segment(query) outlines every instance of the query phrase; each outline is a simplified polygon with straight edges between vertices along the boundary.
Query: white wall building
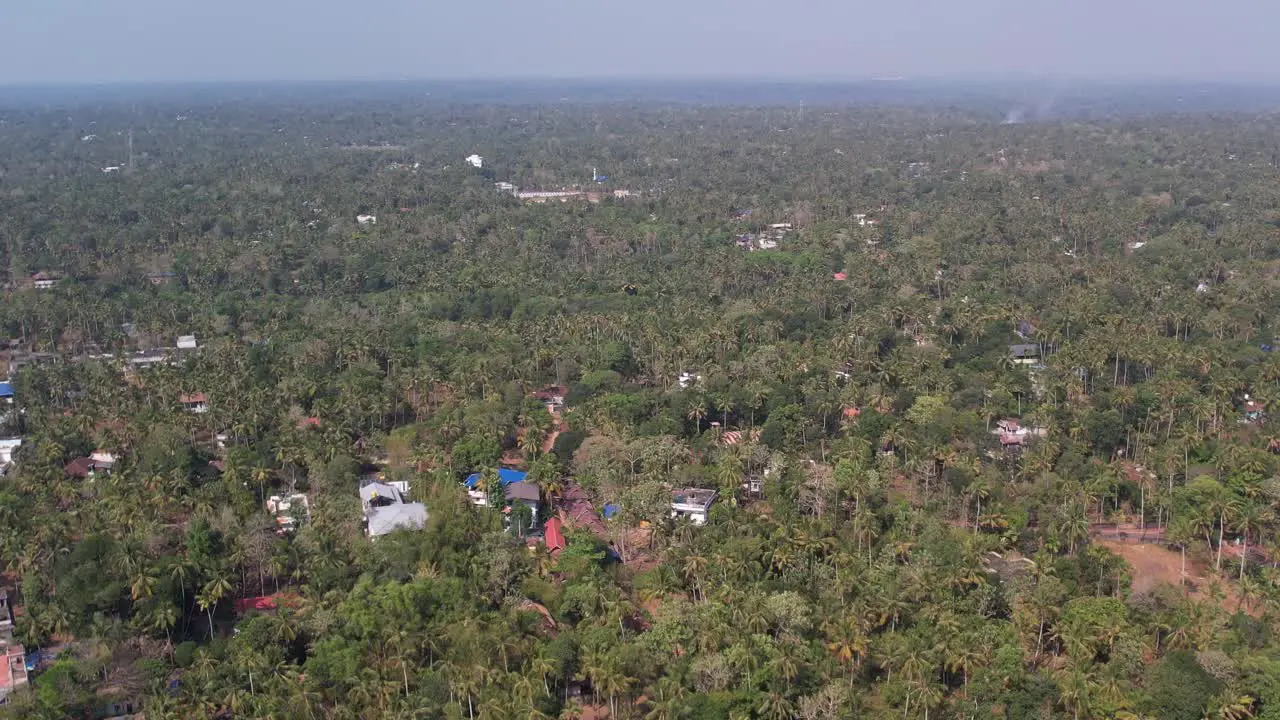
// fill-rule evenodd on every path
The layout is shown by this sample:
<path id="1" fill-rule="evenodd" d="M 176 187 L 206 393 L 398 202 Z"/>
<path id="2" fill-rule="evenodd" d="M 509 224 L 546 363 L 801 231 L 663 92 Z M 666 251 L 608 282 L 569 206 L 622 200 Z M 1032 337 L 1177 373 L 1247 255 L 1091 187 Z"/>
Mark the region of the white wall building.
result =
<path id="1" fill-rule="evenodd" d="M 696 525 L 704 525 L 707 521 L 710 508 L 716 497 L 716 490 L 707 489 L 688 488 L 672 491 L 671 512 L 671 517 L 677 519 L 686 518 Z"/>
<path id="2" fill-rule="evenodd" d="M 12 463 L 14 454 L 22 443 L 22 438 L 0 438 L 0 469 Z"/>
<path id="3" fill-rule="evenodd" d="M 483 158 L 477 154 L 472 154 L 465 159 L 466 162 L 475 168 L 482 168 L 483 164 Z"/>

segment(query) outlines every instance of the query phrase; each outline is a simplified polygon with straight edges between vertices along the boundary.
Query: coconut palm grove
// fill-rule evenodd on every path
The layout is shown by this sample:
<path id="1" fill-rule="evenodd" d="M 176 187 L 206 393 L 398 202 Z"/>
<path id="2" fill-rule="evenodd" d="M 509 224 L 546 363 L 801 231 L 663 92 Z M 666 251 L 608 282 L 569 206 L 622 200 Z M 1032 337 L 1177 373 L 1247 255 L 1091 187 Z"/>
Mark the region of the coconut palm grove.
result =
<path id="1" fill-rule="evenodd" d="M 1046 105 L 999 86 L 964 89 L 884 84 L 837 86 L 326 86 L 16 93 L 0 98 L 0 691 L 3 718 L 787 720 L 1034 718 L 1173 720 L 1280 718 L 1280 305 L 1280 119 L 1263 89 L 1086 89 Z"/>

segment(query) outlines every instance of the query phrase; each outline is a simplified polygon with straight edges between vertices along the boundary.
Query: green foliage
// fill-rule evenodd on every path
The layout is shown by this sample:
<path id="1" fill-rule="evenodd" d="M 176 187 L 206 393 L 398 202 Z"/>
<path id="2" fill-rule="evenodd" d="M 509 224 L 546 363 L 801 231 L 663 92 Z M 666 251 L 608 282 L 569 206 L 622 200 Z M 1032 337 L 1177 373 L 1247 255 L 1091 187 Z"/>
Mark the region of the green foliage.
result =
<path id="1" fill-rule="evenodd" d="M 1149 668 L 1145 680 L 1147 695 L 1146 709 L 1158 717 L 1173 720 L 1198 720 L 1203 717 L 1210 700 L 1222 689 L 1222 685 L 1203 670 L 1196 661 L 1194 654 L 1184 651 L 1175 651 L 1167 655 Z"/>
<path id="2" fill-rule="evenodd" d="M 18 640 L 64 653 L 4 712 L 18 718 L 93 715 L 99 690 L 144 696 L 148 717 L 561 717 L 586 701 L 622 718 L 1069 717 L 1274 717 L 1280 704 L 1271 621 L 1280 605 L 1271 567 L 1280 521 L 1277 390 L 1275 243 L 1280 188 L 1270 159 L 1280 119 L 1264 114 L 1162 116 L 1139 123 L 1097 116 L 1001 128 L 1003 104 L 974 99 L 940 108 L 830 107 L 801 117 L 773 108 L 625 104 L 480 106 L 417 100 L 356 102 L 335 95 L 322 104 L 274 98 L 186 106 L 101 104 L 4 108 L 0 265 L 8 274 L 0 327 L 17 388 L 15 411 L 0 413 L 0 435 L 25 439 L 0 485 L 0 560 L 19 586 Z M 375 469 L 429 509 L 426 527 L 367 538 L 357 479 Z M 494 189 L 495 181 L 542 189 L 579 183 L 584 159 L 613 166 L 598 202 L 526 203 Z M 509 513 L 496 468 L 521 463 L 542 494 L 538 524 L 519 503 Z M 670 518 L 673 488 L 717 489 L 707 525 Z M 145 369 L 124 360 L 193 332 L 202 346 Z M 112 471 L 71 477 L 66 465 L 100 448 L 120 457 Z M 1184 552 L 1195 590 L 1148 588 L 1153 569 L 1177 579 Z M 140 148 L 128 173 L 91 171 L 119 156 L 129 131 Z M 266 502 L 299 494 L 294 531 L 284 530 Z M 475 508 L 458 480 L 479 471 L 490 508 Z M 548 549 L 542 522 L 563 515 L 568 547 Z M 1013 362 L 1010 343 L 1035 343 L 1043 357 L 1035 366 Z M 781 222 L 792 225 L 772 251 L 747 246 Z M 187 412 L 176 399 L 197 389 L 209 396 L 207 413 Z M 540 388 L 568 386 L 567 406 L 549 412 Z M 27 287 L 37 269 L 64 273 L 56 289 Z M 459 160 L 482 146 L 489 166 L 479 172 Z M 1243 416 L 1245 394 L 1269 410 Z"/>

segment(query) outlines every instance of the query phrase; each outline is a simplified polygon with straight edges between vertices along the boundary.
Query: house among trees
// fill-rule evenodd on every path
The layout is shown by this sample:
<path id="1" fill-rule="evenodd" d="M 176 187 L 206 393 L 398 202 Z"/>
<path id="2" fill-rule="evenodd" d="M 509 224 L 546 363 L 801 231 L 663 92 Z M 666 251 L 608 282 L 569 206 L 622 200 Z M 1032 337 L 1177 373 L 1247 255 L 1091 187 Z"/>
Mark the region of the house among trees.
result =
<path id="1" fill-rule="evenodd" d="M 1035 344 L 1026 343 L 1011 345 L 1009 349 L 1011 357 L 1015 363 L 1025 365 L 1031 365 L 1039 362 L 1041 355 L 1039 345 Z"/>
<path id="2" fill-rule="evenodd" d="M 15 394 L 12 384 L 9 380 L 6 380 L 0 383 L 0 403 L 8 404 L 12 404 L 14 400 Z"/>
<path id="3" fill-rule="evenodd" d="M 676 519 L 687 518 L 695 525 L 704 525 L 708 518 L 709 510 L 717 495 L 716 490 L 710 489 L 686 488 L 672 491 L 671 512 L 671 517 Z"/>
<path id="4" fill-rule="evenodd" d="M 60 282 L 61 277 L 58 273 L 42 271 L 34 274 L 31 278 L 33 287 L 37 289 L 50 289 L 56 286 Z"/>
<path id="5" fill-rule="evenodd" d="M 182 350 L 193 350 L 197 349 L 197 341 L 195 335 L 184 335 L 177 338 L 177 349 Z"/>
<path id="6" fill-rule="evenodd" d="M 545 523 L 543 540 L 545 545 L 549 552 L 555 554 L 567 547 L 567 542 L 564 535 L 563 529 L 564 523 L 559 517 L 553 517 Z"/>
<path id="7" fill-rule="evenodd" d="M 485 487 L 483 474 L 477 472 L 468 476 L 463 483 L 473 504 L 481 507 L 488 506 L 491 488 Z M 524 482 L 527 477 L 527 472 L 506 468 L 496 470 L 499 483 L 504 488 L 512 484 Z"/>
<path id="8" fill-rule="evenodd" d="M 104 474 L 109 473 L 114 469 L 117 461 L 117 456 L 113 453 L 109 451 L 99 449 L 92 452 L 89 459 L 93 464 L 94 468 L 103 472 Z"/>
<path id="9" fill-rule="evenodd" d="M 605 541 L 608 541 L 609 534 L 601 515 L 597 512 L 585 490 L 576 484 L 571 484 L 565 490 L 560 499 L 560 517 L 569 527 L 588 531 Z"/>
<path id="10" fill-rule="evenodd" d="M 149 273 L 146 277 L 149 283 L 156 286 L 167 285 L 176 279 L 176 274 L 172 272 L 166 271 L 164 272 Z"/>
<path id="11" fill-rule="evenodd" d="M 28 673 L 26 663 L 24 647 L 21 645 L 4 643 L 0 650 L 0 693 L 0 704 L 6 703 L 10 694 L 17 688 L 24 686 L 28 683 Z"/>
<path id="12" fill-rule="evenodd" d="M 22 438 L 15 437 L 13 438 L 0 438 L 0 473 L 13 462 L 13 456 L 22 443 Z"/>
<path id="13" fill-rule="evenodd" d="M 98 474 L 110 474 L 117 460 L 115 454 L 99 450 L 86 457 L 75 458 L 65 465 L 64 472 L 70 477 L 78 479 L 86 479 L 91 478 Z"/>
<path id="14" fill-rule="evenodd" d="M 521 506 L 530 510 L 530 518 L 527 527 L 531 528 L 535 527 L 538 520 L 540 491 L 536 485 L 526 482 L 510 483 L 504 487 L 504 494 L 507 504 L 503 511 L 508 517 L 509 521 L 514 515 L 514 511 Z"/>
<path id="15" fill-rule="evenodd" d="M 1245 401 L 1242 407 L 1242 415 L 1241 422 L 1255 424 L 1262 422 L 1265 418 L 1265 405 L 1251 398 L 1246 394 L 1244 397 Z"/>
<path id="16" fill-rule="evenodd" d="M 397 487 L 383 483 L 373 482 L 362 486 L 360 492 L 362 507 L 365 517 L 367 534 L 372 538 L 388 534 L 397 529 L 420 529 L 426 525 L 428 514 L 424 504 L 416 502 L 406 502 L 404 496 Z"/>
<path id="17" fill-rule="evenodd" d="M 509 515 L 518 504 L 527 508 L 533 513 L 529 527 L 535 527 L 538 515 L 540 491 L 536 485 L 526 482 L 527 473 L 509 468 L 501 468 L 495 472 L 499 488 L 490 487 L 483 473 L 473 473 L 464 480 L 464 486 L 472 503 L 479 507 L 487 507 L 492 505 L 491 498 L 500 489 L 504 504 L 503 512 Z"/>
<path id="18" fill-rule="evenodd" d="M 560 386 L 548 386 L 533 393 L 533 397 L 543 403 L 549 412 L 553 414 L 563 409 L 568 392 L 567 388 Z"/>
<path id="19" fill-rule="evenodd" d="M 187 412 L 196 413 L 204 413 L 208 411 L 207 396 L 202 392 L 185 393 L 180 396 L 180 402 Z"/>
<path id="20" fill-rule="evenodd" d="M 273 495 L 266 500 L 266 509 L 275 519 L 277 526 L 277 534 L 284 534 L 296 530 L 300 525 L 310 521 L 309 499 L 305 494 L 297 493 L 284 496 Z"/>

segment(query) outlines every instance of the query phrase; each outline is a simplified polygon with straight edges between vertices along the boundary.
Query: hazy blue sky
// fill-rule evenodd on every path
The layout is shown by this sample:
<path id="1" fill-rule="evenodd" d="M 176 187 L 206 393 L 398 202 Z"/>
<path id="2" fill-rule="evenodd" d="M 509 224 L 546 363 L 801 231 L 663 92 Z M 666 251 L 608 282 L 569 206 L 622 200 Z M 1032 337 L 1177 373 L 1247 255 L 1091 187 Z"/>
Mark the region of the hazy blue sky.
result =
<path id="1" fill-rule="evenodd" d="M 1075 76 L 1274 77 L 1280 74 L 1280 45 L 1273 38 L 1280 21 L 1280 5 L 1261 0 L 511 0 L 0 0 L 0 83 L 196 80 L 238 80 L 556 76 L 687 76 L 858 77 L 891 75 L 1046 74 Z"/>

